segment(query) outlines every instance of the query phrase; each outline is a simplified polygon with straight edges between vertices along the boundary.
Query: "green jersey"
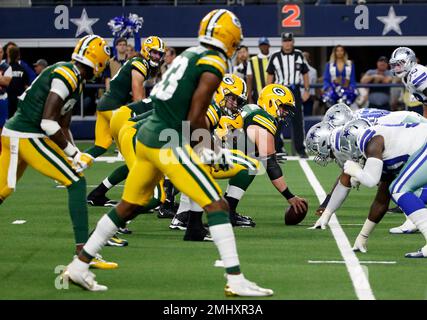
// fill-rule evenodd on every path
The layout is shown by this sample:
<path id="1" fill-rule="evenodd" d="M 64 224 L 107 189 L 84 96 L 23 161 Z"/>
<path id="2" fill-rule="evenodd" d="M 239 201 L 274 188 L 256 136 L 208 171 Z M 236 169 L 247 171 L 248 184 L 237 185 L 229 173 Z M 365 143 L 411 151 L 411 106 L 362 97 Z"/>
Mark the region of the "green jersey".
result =
<path id="1" fill-rule="evenodd" d="M 250 125 L 256 125 L 261 127 L 265 129 L 271 133 L 271 134 L 275 135 L 277 130 L 277 122 L 274 117 L 273 117 L 263 109 L 257 105 L 253 104 L 248 104 L 243 107 L 241 114 L 244 122 L 244 127 L 245 132 Z"/>
<path id="2" fill-rule="evenodd" d="M 152 110 L 153 108 L 152 102 L 150 98 L 147 98 L 140 101 L 134 102 L 127 105 L 128 108 L 131 109 L 133 115 L 139 115 L 148 111 Z"/>
<path id="3" fill-rule="evenodd" d="M 150 64 L 143 58 L 139 57 L 135 57 L 128 60 L 119 70 L 110 82 L 110 88 L 105 93 L 99 101 L 97 106 L 97 110 L 102 111 L 114 110 L 132 101 L 132 71 L 135 70 L 141 74 L 146 80 L 150 72 Z"/>
<path id="4" fill-rule="evenodd" d="M 179 133 L 182 139 L 182 122 L 187 120 L 188 113 L 190 109 L 193 94 L 198 85 L 200 77 L 203 72 L 210 72 L 222 79 L 227 69 L 227 64 L 225 56 L 217 51 L 210 50 L 202 46 L 190 48 L 186 50 L 174 60 L 171 66 L 163 76 L 162 79 L 153 89 L 150 96 L 153 102 L 154 112 L 148 119 L 138 132 L 138 140 L 149 147 L 156 148 L 161 148 L 167 141 L 160 141 L 159 136 L 163 129 L 172 129 Z"/>
<path id="5" fill-rule="evenodd" d="M 19 98 L 17 110 L 14 116 L 6 122 L 5 128 L 16 131 L 27 133 L 31 133 L 44 134 L 44 131 L 40 127 L 46 100 L 51 89 L 52 79 L 58 79 L 65 85 L 68 90 L 68 94 L 64 101 L 64 105 L 61 111 L 61 115 L 63 115 L 71 110 L 80 97 L 83 88 L 83 84 L 79 70 L 72 62 L 59 62 L 46 68 L 33 82 Z"/>

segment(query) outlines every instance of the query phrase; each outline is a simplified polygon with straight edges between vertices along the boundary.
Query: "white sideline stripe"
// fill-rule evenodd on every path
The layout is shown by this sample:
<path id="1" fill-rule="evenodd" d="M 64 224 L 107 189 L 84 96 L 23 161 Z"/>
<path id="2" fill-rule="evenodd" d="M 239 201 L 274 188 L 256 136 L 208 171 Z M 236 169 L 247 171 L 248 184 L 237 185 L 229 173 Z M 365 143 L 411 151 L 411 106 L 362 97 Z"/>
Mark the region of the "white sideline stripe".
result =
<path id="1" fill-rule="evenodd" d="M 320 260 L 308 260 L 307 262 L 310 264 L 344 264 L 347 262 L 340 260 L 324 260 L 326 261 Z M 360 261 L 361 264 L 385 264 L 387 265 L 394 264 L 398 263 L 395 261 Z"/>
<path id="2" fill-rule="evenodd" d="M 344 259 L 347 270 L 349 274 L 357 296 L 359 300 L 375 300 L 375 298 L 366 275 L 357 257 L 353 251 L 348 239 L 345 234 L 335 214 L 332 214 L 329 225 L 338 247 L 341 254 Z M 299 163 L 302 168 L 320 203 L 326 198 L 326 194 L 323 188 L 308 164 L 306 160 L 299 160 Z"/>

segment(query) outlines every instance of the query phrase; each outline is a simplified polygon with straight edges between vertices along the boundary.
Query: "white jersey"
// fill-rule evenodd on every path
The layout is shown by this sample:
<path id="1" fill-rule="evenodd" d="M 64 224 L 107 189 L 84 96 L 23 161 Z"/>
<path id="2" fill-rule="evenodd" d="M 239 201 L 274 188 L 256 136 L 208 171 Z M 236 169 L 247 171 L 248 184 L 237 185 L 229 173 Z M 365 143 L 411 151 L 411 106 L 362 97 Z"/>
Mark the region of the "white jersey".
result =
<path id="1" fill-rule="evenodd" d="M 392 112 L 385 110 L 378 109 L 372 108 L 365 108 L 359 110 L 355 112 L 355 119 L 363 119 L 368 121 L 372 124 L 370 125 L 385 124 L 414 123 L 419 123 L 426 122 L 427 124 L 427 119 L 415 112 L 409 111 L 398 111 Z"/>
<path id="2" fill-rule="evenodd" d="M 386 173 L 397 173 L 407 161 L 409 157 L 422 147 L 427 143 L 427 123 L 407 123 L 405 124 L 394 124 L 378 125 L 365 129 L 360 135 L 358 139 L 358 145 L 360 150 L 366 158 L 365 152 L 369 141 L 376 136 L 382 136 L 384 139 L 383 164 L 384 162 L 383 171 Z"/>
<path id="3" fill-rule="evenodd" d="M 411 70 L 408 74 L 409 75 L 402 80 L 408 90 L 413 97 L 417 100 L 423 103 L 427 103 L 427 96 L 423 92 L 427 87 L 427 69 L 424 65 L 416 64 Z"/>

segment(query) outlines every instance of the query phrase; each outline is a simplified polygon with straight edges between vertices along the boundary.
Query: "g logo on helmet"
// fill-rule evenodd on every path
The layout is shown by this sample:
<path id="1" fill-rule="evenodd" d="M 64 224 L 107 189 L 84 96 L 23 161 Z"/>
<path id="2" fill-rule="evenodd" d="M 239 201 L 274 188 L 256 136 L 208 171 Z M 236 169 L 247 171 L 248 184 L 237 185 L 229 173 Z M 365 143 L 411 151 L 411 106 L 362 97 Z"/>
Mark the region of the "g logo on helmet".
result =
<path id="1" fill-rule="evenodd" d="M 282 88 L 278 87 L 275 87 L 272 89 L 273 93 L 274 93 L 280 96 L 285 96 L 286 93 L 285 92 Z"/>
<path id="2" fill-rule="evenodd" d="M 105 53 L 109 56 L 111 55 L 110 48 L 108 45 L 105 45 L 103 48 Z"/>
<path id="3" fill-rule="evenodd" d="M 148 38 L 144 41 L 148 44 L 149 44 L 153 43 L 153 39 L 152 38 Z"/>
<path id="4" fill-rule="evenodd" d="M 234 83 L 234 81 L 232 77 L 226 76 L 223 78 L 223 82 L 229 85 L 233 85 Z"/>
<path id="5" fill-rule="evenodd" d="M 235 25 L 239 28 L 241 28 L 241 24 L 238 18 L 234 15 L 233 14 L 232 21 L 234 25 Z"/>

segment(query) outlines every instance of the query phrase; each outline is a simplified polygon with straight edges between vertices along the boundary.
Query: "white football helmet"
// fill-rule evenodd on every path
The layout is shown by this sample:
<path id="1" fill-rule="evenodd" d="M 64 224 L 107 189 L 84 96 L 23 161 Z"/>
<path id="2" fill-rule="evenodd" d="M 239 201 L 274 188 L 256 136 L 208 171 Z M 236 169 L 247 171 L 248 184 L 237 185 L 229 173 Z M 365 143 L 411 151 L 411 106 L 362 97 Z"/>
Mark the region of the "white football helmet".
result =
<path id="1" fill-rule="evenodd" d="M 334 127 L 327 122 L 321 122 L 311 127 L 307 133 L 306 140 L 306 145 L 307 149 L 315 155 L 314 161 L 321 166 L 325 166 L 332 161 L 331 152 L 330 137 Z"/>
<path id="2" fill-rule="evenodd" d="M 322 121 L 324 122 L 328 122 L 330 124 L 334 127 L 342 126 L 344 125 L 353 119 L 353 113 L 349 106 L 343 103 L 337 103 L 329 108 L 325 114 L 325 115 Z"/>
<path id="3" fill-rule="evenodd" d="M 343 127 L 340 135 L 339 148 L 340 151 L 347 155 L 354 161 L 358 162 L 363 156 L 362 152 L 359 148 L 358 141 L 359 135 L 366 129 L 372 125 L 365 119 L 356 119 L 351 121 Z"/>
<path id="4" fill-rule="evenodd" d="M 395 49 L 392 54 L 389 62 L 392 71 L 397 77 L 401 78 L 405 77 L 412 68 L 412 67 L 416 65 L 416 58 L 415 54 L 413 50 L 407 47 L 400 47 Z"/>

